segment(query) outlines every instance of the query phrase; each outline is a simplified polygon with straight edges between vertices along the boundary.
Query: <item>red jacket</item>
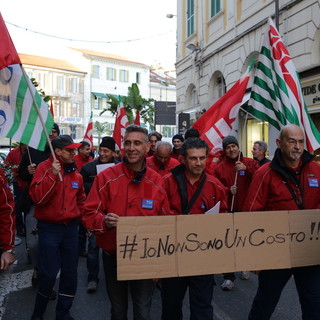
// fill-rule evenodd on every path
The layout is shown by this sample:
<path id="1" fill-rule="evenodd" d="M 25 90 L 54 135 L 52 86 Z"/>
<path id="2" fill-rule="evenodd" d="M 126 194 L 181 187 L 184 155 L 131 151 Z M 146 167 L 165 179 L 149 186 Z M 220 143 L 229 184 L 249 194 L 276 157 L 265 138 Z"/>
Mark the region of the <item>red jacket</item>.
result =
<path id="1" fill-rule="evenodd" d="M 69 223 L 73 219 L 81 218 L 85 197 L 82 177 L 73 164 L 67 166 L 61 162 L 62 171 L 60 171 L 63 181 L 60 181 L 59 175 L 55 175 L 52 171 L 52 165 L 53 159 L 51 155 L 50 158 L 40 163 L 37 168 L 31 183 L 29 192 L 31 197 L 35 204 L 35 216 L 37 219 L 52 223 L 61 224 Z"/>
<path id="2" fill-rule="evenodd" d="M 290 175 L 295 176 L 299 181 L 303 204 L 305 209 L 320 209 L 320 166 L 312 160 L 309 153 L 305 152 L 302 158 L 302 163 L 300 168 L 295 173 L 281 164 L 281 159 L 279 162 L 279 149 L 277 149 L 276 153 L 271 163 L 266 164 L 259 168 L 255 174 L 248 192 L 248 196 L 242 211 L 265 211 L 288 210 L 298 210 L 299 208 L 288 188 L 283 181 L 285 181 L 291 185 L 294 191 L 297 189 L 291 180 Z"/>
<path id="3" fill-rule="evenodd" d="M 16 220 L 14 208 L 14 202 L 11 190 L 8 184 L 2 169 L 0 169 L 0 244 L 3 250 L 8 250 L 14 248 L 14 244 L 16 227 Z"/>
<path id="4" fill-rule="evenodd" d="M 22 158 L 23 152 L 22 153 L 21 148 L 20 146 L 11 150 L 6 157 L 4 162 L 5 162 L 6 166 L 7 164 L 11 166 L 17 166 L 13 170 L 15 178 L 20 189 L 23 190 L 28 186 L 27 182 L 22 180 L 19 176 L 19 166 Z"/>
<path id="5" fill-rule="evenodd" d="M 84 164 L 85 164 L 93 160 L 93 158 L 92 157 L 86 158 L 83 157 L 79 154 L 75 155 L 74 158 L 75 164 L 79 172 L 80 172 Z"/>
<path id="6" fill-rule="evenodd" d="M 170 210 L 169 205 L 163 185 L 162 177 L 148 168 L 140 176 L 135 178 L 134 173 L 126 164 L 122 162 L 101 172 L 95 179 L 92 187 L 85 203 L 85 211 L 83 221 L 85 227 L 93 232 L 97 235 L 96 240 L 98 245 L 107 252 L 112 254 L 116 252 L 116 228 L 107 230 L 107 228 L 104 220 L 107 213 L 114 213 L 120 216 L 146 216 L 165 215 L 170 214 Z"/>
<path id="7" fill-rule="evenodd" d="M 171 157 L 175 159 L 181 163 L 180 149 L 177 149 L 173 148 L 171 153 Z"/>
<path id="8" fill-rule="evenodd" d="M 227 212 L 227 189 L 214 177 L 208 174 L 205 183 L 198 197 L 194 203 L 190 211 L 190 214 L 202 214 L 216 205 L 220 200 L 220 212 Z M 181 199 L 177 181 L 172 173 L 170 173 L 164 177 L 165 189 L 167 193 L 172 213 L 178 215 L 182 213 Z M 187 184 L 188 202 L 191 199 L 200 181 L 200 180 L 193 185 L 190 184 L 189 180 L 185 177 Z"/>
<path id="9" fill-rule="evenodd" d="M 237 184 L 237 193 L 234 197 L 233 211 L 242 211 L 242 208 L 254 173 L 259 167 L 258 162 L 253 159 L 240 156 L 240 160 L 246 167 L 246 171 L 238 171 Z M 225 157 L 222 161 L 217 164 L 213 169 L 214 176 L 219 179 L 222 184 L 229 189 L 228 196 L 228 207 L 231 211 L 232 195 L 230 191 L 230 187 L 234 185 L 235 181 L 236 172 L 235 167 L 235 162 L 238 160 L 232 160 L 229 158 Z"/>
<path id="10" fill-rule="evenodd" d="M 155 155 L 152 156 L 147 158 L 146 161 L 146 165 L 156 172 L 162 176 L 164 176 L 170 172 L 173 168 L 180 164 L 181 163 L 177 160 L 171 157 L 164 163 L 162 163 L 159 161 L 157 159 Z"/>

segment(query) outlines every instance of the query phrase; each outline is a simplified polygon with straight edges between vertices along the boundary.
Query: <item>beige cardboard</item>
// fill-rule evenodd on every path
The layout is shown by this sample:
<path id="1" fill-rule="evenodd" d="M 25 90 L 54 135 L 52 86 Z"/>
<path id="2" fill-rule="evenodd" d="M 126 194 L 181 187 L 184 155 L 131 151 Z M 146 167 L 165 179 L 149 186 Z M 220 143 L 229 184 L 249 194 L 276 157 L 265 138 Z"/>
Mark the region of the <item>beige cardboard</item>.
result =
<path id="1" fill-rule="evenodd" d="M 157 278 L 230 272 L 235 271 L 277 269 L 316 264 L 320 264 L 320 210 L 304 210 L 302 211 L 257 212 L 245 213 L 154 217 L 129 217 L 121 218 L 117 230 L 117 245 L 118 279 L 123 280 Z M 130 259 L 130 251 L 134 239 L 135 246 Z"/>
<path id="2" fill-rule="evenodd" d="M 278 212 L 261 212 L 239 213 L 234 213 L 234 223 L 236 236 L 235 251 L 235 271 L 247 271 L 286 268 L 290 267 L 290 243 L 288 239 L 289 227 L 288 211 L 280 211 Z"/>
<path id="3" fill-rule="evenodd" d="M 289 216 L 290 220 L 290 228 L 291 236 L 290 234 L 291 244 L 291 266 L 295 267 L 303 265 L 312 265 L 319 264 L 320 252 L 320 210 L 304 210 L 303 212 L 299 211 L 291 211 Z"/>
<path id="4" fill-rule="evenodd" d="M 178 253 L 178 272 L 179 276 L 195 275 L 200 274 L 208 274 L 232 271 L 234 268 L 234 249 L 228 249 L 225 245 L 225 239 L 226 229 L 231 227 L 233 230 L 233 214 L 209 214 L 207 215 L 200 215 L 202 219 L 199 219 L 199 215 L 177 216 L 177 239 L 180 243 L 185 242 L 188 249 L 182 253 Z"/>
<path id="5" fill-rule="evenodd" d="M 175 243 L 176 227 L 176 216 L 155 216 L 153 217 L 128 217 L 120 218 L 117 229 L 117 256 L 118 280 L 161 278 L 177 275 L 176 260 L 175 255 L 163 254 L 163 250 L 159 250 L 159 239 L 162 238 L 165 244 L 168 236 L 173 237 L 168 240 L 168 243 Z M 130 260 L 131 243 L 135 243 L 134 251 Z M 158 250 L 162 253 L 158 256 Z M 126 242 L 129 245 L 125 246 Z"/>

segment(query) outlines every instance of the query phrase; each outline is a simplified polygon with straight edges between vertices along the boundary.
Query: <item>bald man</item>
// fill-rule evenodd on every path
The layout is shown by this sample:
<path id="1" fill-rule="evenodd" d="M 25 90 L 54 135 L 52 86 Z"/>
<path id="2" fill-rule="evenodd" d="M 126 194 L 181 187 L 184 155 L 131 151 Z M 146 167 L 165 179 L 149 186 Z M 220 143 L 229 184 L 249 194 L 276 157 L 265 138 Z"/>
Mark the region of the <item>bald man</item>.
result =
<path id="1" fill-rule="evenodd" d="M 158 141 L 156 144 L 155 148 L 155 152 L 153 156 L 148 157 L 146 160 L 146 165 L 158 173 L 162 176 L 164 176 L 169 173 L 171 172 L 171 170 L 180 164 L 180 162 L 174 158 L 171 157 L 172 149 L 172 145 L 168 142 L 162 141 Z"/>
<path id="2" fill-rule="evenodd" d="M 316 209 L 320 209 L 320 189 L 319 185 L 320 177 L 320 166 L 313 161 L 314 156 L 305 150 L 305 139 L 303 130 L 295 125 L 287 125 L 281 131 L 278 139 L 276 139 L 277 147 L 274 157 L 270 164 L 266 164 L 258 169 L 254 176 L 248 192 L 248 196 L 242 211 L 268 211 L 291 210 Z M 320 319 L 320 265 L 315 266 L 297 267 L 296 268 L 275 270 L 265 270 L 259 272 L 259 286 L 249 316 L 250 320 L 254 319 L 258 320 L 270 318 L 280 298 L 283 289 L 290 278 L 294 277 L 301 305 L 303 319 Z"/>

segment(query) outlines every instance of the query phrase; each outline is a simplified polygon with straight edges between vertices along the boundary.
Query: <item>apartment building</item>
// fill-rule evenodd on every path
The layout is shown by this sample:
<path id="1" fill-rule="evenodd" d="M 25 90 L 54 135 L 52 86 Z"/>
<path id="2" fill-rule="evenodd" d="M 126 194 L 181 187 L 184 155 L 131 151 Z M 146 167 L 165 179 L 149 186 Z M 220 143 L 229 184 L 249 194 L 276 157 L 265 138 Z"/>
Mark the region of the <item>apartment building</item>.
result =
<path id="1" fill-rule="evenodd" d="M 86 127 L 84 108 L 84 80 L 87 74 L 85 71 L 67 61 L 45 57 L 19 53 L 19 56 L 29 78 L 35 78 L 39 85 L 38 89 L 44 90 L 45 94 L 52 97 L 52 100 L 54 112 L 54 120 L 60 127 L 61 134 L 70 134 L 73 138 L 82 137 L 84 134 Z"/>
<path id="2" fill-rule="evenodd" d="M 87 76 L 84 85 L 85 115 L 88 120 L 92 110 L 93 114 L 93 122 L 98 121 L 101 123 L 107 123 L 108 130 L 112 132 L 114 127 L 115 117 L 108 111 L 100 115 L 101 111 L 107 107 L 108 95 L 112 95 L 119 99 L 123 96 L 127 96 L 128 92 L 128 87 L 134 83 L 138 84 L 141 96 L 146 99 L 150 98 L 150 66 L 139 62 L 136 62 L 121 56 L 85 49 L 77 49 L 73 48 L 73 58 L 79 66 L 87 71 Z"/>

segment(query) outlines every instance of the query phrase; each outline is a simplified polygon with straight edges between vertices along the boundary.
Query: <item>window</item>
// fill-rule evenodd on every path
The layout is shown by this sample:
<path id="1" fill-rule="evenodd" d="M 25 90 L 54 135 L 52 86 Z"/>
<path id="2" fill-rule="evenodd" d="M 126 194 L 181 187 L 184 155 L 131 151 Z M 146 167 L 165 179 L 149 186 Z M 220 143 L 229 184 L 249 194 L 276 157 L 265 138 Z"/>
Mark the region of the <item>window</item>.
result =
<path id="1" fill-rule="evenodd" d="M 119 70 L 119 81 L 122 82 L 129 82 L 129 71 L 125 70 Z"/>
<path id="2" fill-rule="evenodd" d="M 222 97 L 225 93 L 226 91 L 225 87 L 226 88 L 225 82 L 223 77 L 221 76 L 222 77 L 217 77 L 217 82 L 216 84 L 218 93 L 218 97 Z"/>
<path id="3" fill-rule="evenodd" d="M 187 13 L 187 37 L 188 37 L 194 33 L 194 0 L 188 0 L 187 5 L 188 6 Z"/>
<path id="4" fill-rule="evenodd" d="M 38 73 L 38 81 L 36 81 L 40 84 L 38 85 L 43 89 L 45 88 L 46 84 L 46 75 L 43 73 Z"/>
<path id="5" fill-rule="evenodd" d="M 100 78 L 100 67 L 97 65 L 92 65 L 92 77 L 95 78 Z"/>
<path id="6" fill-rule="evenodd" d="M 71 111 L 71 112 L 70 116 L 73 117 L 79 117 L 80 115 L 80 104 L 77 102 L 72 102 Z"/>
<path id="7" fill-rule="evenodd" d="M 211 0 L 211 17 L 215 17 L 214 16 L 221 11 L 221 0 Z"/>
<path id="8" fill-rule="evenodd" d="M 107 67 L 106 72 L 107 76 L 107 80 L 114 81 L 116 81 L 116 69 L 114 68 Z"/>
<path id="9" fill-rule="evenodd" d="M 95 100 L 94 98 L 94 109 L 98 110 L 102 110 L 102 98 L 98 97 L 97 96 Z"/>
<path id="10" fill-rule="evenodd" d="M 136 82 L 137 84 L 141 84 L 141 73 L 140 72 L 136 72 Z"/>
<path id="11" fill-rule="evenodd" d="M 62 76 L 57 76 L 57 86 L 58 90 L 64 90 L 64 77 Z"/>
<path id="12" fill-rule="evenodd" d="M 71 83 L 71 92 L 74 93 L 79 93 L 79 88 L 78 79 L 76 78 L 72 78 L 70 79 Z"/>

